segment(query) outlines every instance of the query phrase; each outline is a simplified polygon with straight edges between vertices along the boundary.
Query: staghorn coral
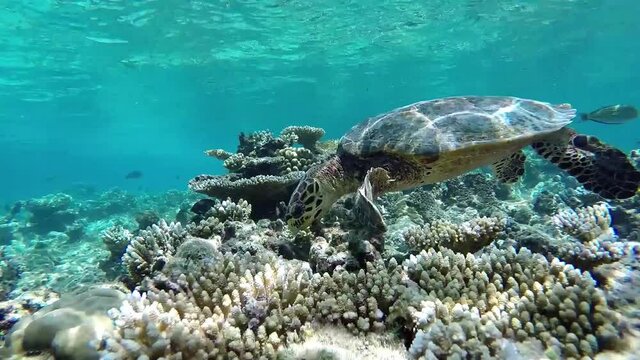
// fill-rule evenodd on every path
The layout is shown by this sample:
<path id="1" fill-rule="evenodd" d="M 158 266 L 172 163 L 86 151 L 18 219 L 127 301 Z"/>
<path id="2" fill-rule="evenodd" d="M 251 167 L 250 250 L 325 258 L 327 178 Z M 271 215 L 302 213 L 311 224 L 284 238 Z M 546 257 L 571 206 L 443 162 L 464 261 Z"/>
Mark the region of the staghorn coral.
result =
<path id="1" fill-rule="evenodd" d="M 456 225 L 444 220 L 438 220 L 427 223 L 425 226 L 412 228 L 406 231 L 403 236 L 406 243 L 412 252 L 417 252 L 432 248 L 437 249 L 448 248 L 461 253 L 474 253 L 492 242 L 505 232 L 507 224 L 506 219 L 494 217 L 482 217 Z"/>
<path id="2" fill-rule="evenodd" d="M 151 275 L 155 272 L 161 270 L 169 259 L 174 255 L 178 246 L 184 242 L 187 237 L 187 231 L 178 223 L 167 224 L 163 219 L 157 224 L 155 224 L 145 230 L 140 231 L 139 235 L 133 238 L 127 248 L 125 253 L 121 259 L 129 275 L 134 282 L 138 283 L 144 278 Z"/>

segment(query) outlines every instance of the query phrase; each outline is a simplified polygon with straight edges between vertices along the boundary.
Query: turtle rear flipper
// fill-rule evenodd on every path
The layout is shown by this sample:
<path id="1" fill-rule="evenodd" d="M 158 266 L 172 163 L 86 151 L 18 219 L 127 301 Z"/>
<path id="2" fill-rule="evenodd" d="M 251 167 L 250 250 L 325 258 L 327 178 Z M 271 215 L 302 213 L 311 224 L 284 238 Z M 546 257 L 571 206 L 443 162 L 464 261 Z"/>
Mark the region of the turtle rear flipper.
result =
<path id="1" fill-rule="evenodd" d="M 383 168 L 372 168 L 367 173 L 362 184 L 357 191 L 354 205 L 353 212 L 358 222 L 364 226 L 375 231 L 385 232 L 387 227 L 379 208 L 374 203 L 374 199 L 380 192 L 389 179 L 388 173 Z"/>
<path id="2" fill-rule="evenodd" d="M 493 171 L 496 177 L 503 183 L 513 183 L 519 180 L 524 173 L 524 166 L 526 158 L 522 150 L 510 154 L 509 156 L 508 156 L 495 162 L 491 165 Z"/>
<path id="3" fill-rule="evenodd" d="M 532 146 L 536 152 L 562 169 L 578 180 L 587 190 L 594 192 L 607 199 L 626 199 L 635 195 L 640 185 L 640 173 L 632 164 L 623 152 L 599 141 L 596 137 L 578 134 L 572 134 L 567 141 L 550 140 L 533 143 Z"/>

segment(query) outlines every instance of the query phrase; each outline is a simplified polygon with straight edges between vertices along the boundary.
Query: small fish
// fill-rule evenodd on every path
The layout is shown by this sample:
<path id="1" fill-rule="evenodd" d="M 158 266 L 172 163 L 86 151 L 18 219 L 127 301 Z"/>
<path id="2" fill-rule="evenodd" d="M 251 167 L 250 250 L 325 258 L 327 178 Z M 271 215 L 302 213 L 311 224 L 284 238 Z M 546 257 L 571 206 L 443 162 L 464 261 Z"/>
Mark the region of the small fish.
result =
<path id="1" fill-rule="evenodd" d="M 86 39 L 99 43 L 108 44 L 124 44 L 128 43 L 128 41 L 123 39 L 107 38 L 97 37 L 85 36 Z"/>
<path id="2" fill-rule="evenodd" d="M 216 204 L 215 200 L 206 198 L 205 199 L 201 199 L 194 203 L 192 207 L 191 208 L 191 212 L 192 212 L 199 215 L 203 215 Z"/>
<path id="3" fill-rule="evenodd" d="M 143 175 L 143 173 L 141 171 L 136 170 L 129 172 L 125 177 L 125 179 L 137 179 L 142 177 Z"/>
<path id="4" fill-rule="evenodd" d="M 634 106 L 628 105 L 618 104 L 603 107 L 589 113 L 581 113 L 580 115 L 582 120 L 587 121 L 589 120 L 605 124 L 622 124 L 638 117 L 638 110 Z"/>

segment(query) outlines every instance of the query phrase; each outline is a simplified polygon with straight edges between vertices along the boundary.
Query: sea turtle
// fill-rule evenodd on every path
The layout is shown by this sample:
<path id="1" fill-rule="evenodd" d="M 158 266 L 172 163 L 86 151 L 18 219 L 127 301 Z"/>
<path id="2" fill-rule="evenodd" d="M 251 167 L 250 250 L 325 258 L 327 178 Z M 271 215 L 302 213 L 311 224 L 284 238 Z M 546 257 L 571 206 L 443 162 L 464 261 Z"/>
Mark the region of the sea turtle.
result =
<path id="1" fill-rule="evenodd" d="M 381 217 L 372 199 L 385 192 L 405 190 L 450 179 L 477 168 L 490 165 L 497 179 L 505 183 L 514 183 L 524 174 L 525 156 L 522 149 L 530 145 L 537 153 L 574 177 L 587 189 L 607 199 L 625 199 L 633 196 L 640 186 L 640 175 L 623 152 L 600 141 L 594 136 L 579 134 L 567 127 L 577 114 L 569 104 L 552 104 L 534 100 L 503 96 L 459 96 L 417 102 L 368 119 L 356 125 L 342 137 L 336 155 L 324 162 L 309 169 L 292 194 L 286 211 L 286 221 L 292 229 L 306 228 L 323 216 L 340 197 L 356 191 L 360 206 L 370 207 L 357 212 L 373 216 L 374 222 L 379 222 Z M 376 174 L 374 183 L 368 178 L 373 170 Z"/>

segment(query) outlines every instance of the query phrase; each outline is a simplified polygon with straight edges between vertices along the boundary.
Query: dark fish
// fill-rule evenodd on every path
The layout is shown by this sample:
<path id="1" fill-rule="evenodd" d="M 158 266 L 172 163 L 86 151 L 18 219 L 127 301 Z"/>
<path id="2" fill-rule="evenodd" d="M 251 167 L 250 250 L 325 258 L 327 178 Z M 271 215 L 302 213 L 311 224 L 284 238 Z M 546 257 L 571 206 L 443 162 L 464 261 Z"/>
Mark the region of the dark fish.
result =
<path id="1" fill-rule="evenodd" d="M 202 199 L 198 201 L 191 207 L 191 211 L 196 214 L 203 215 L 216 204 L 216 201 L 211 199 L 205 198 L 207 199 Z"/>
<path id="2" fill-rule="evenodd" d="M 589 113 L 582 113 L 581 116 L 582 120 L 588 121 L 589 120 L 605 124 L 622 124 L 638 117 L 638 110 L 634 106 L 628 105 L 618 104 L 603 107 Z"/>
<path id="3" fill-rule="evenodd" d="M 125 177 L 125 179 L 137 179 L 142 177 L 143 175 L 143 173 L 141 171 L 136 170 L 129 172 Z"/>
<path id="4" fill-rule="evenodd" d="M 16 215 L 22 210 L 23 206 L 23 202 L 19 201 L 18 201 L 11 207 L 10 214 L 11 216 L 15 216 Z"/>

